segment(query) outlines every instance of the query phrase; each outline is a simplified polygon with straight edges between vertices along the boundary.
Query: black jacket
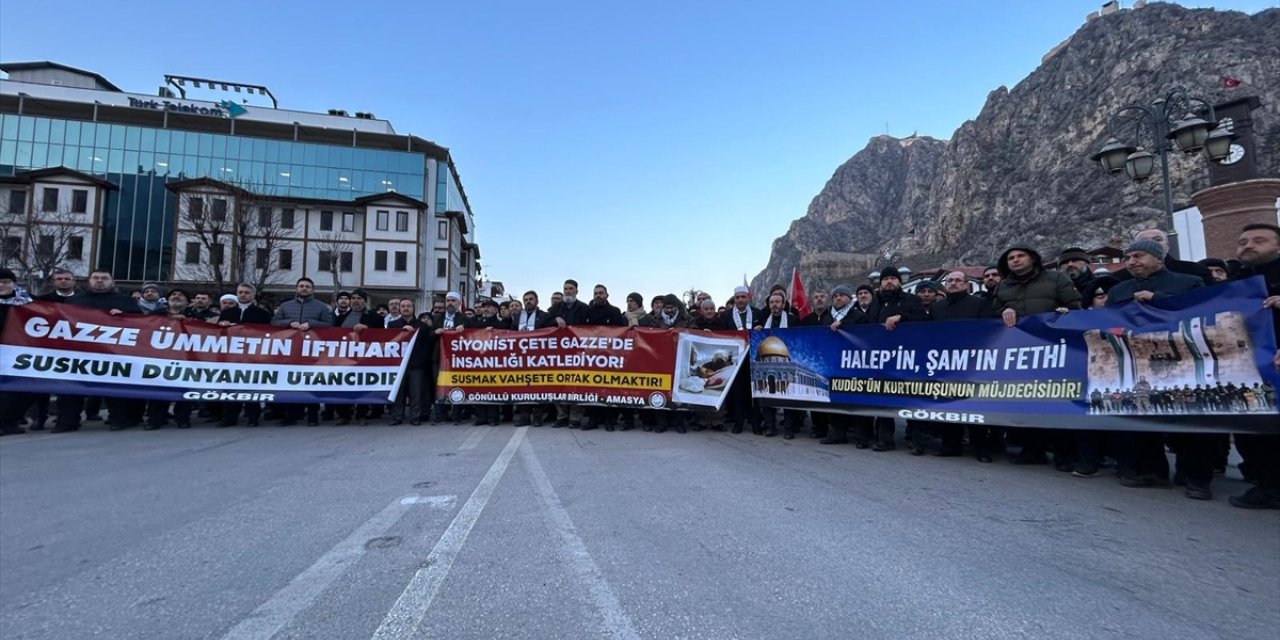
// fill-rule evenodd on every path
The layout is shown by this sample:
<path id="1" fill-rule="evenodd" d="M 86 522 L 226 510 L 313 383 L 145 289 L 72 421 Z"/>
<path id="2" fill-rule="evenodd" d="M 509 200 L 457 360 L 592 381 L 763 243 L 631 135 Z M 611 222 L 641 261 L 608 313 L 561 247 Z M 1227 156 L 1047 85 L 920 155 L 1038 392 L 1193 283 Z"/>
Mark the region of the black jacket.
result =
<path id="1" fill-rule="evenodd" d="M 358 313 L 352 308 L 345 313 L 339 314 L 335 313 L 334 324 L 335 327 L 353 327 L 357 324 L 361 324 L 371 328 L 384 328 L 385 324 L 383 317 L 374 312 L 367 309 L 364 312 Z"/>
<path id="2" fill-rule="evenodd" d="M 1245 266 L 1231 279 L 1240 280 L 1259 275 L 1263 276 L 1267 291 L 1267 296 L 1273 296 L 1280 295 L 1280 258 L 1256 267 Z M 1272 316 L 1274 321 L 1276 334 L 1280 336 L 1280 310 L 1273 310 Z"/>
<path id="3" fill-rule="evenodd" d="M 591 304 L 587 305 L 587 320 L 586 324 L 604 326 L 619 326 L 626 327 L 628 324 L 620 309 L 606 302 L 602 304 Z"/>
<path id="4" fill-rule="evenodd" d="M 830 309 L 825 309 L 822 313 L 811 312 L 799 321 L 800 326 L 830 326 L 834 321 Z"/>
<path id="5" fill-rule="evenodd" d="M 468 328 L 488 328 L 503 329 L 507 328 L 506 324 L 500 316 L 495 314 L 487 318 L 481 314 L 468 319 L 465 326 Z"/>
<path id="6" fill-rule="evenodd" d="M 406 366 L 413 369 L 428 370 L 432 365 L 435 352 L 436 338 L 431 331 L 431 327 L 425 325 L 415 318 L 406 321 L 402 316 L 390 321 L 386 328 L 393 329 L 401 329 L 406 326 L 411 326 L 417 329 L 419 334 L 410 353 Z M 458 317 L 464 317 L 460 313 Z"/>
<path id="7" fill-rule="evenodd" d="M 1198 263 L 1175 259 L 1166 255 L 1163 261 L 1167 270 L 1174 273 L 1194 276 L 1200 278 L 1206 287 L 1217 284 L 1206 266 Z M 1134 278 L 1127 270 L 1123 269 L 1112 275 L 1118 280 L 1123 282 Z"/>
<path id="8" fill-rule="evenodd" d="M 225 321 L 235 324 L 271 324 L 272 320 L 272 314 L 255 304 L 252 304 L 242 310 L 237 303 L 237 306 L 229 309 L 225 309 L 220 312 L 218 316 L 219 322 Z"/>
<path id="9" fill-rule="evenodd" d="M 757 321 L 762 328 L 767 326 L 771 329 L 777 329 L 782 328 L 782 317 L 785 316 L 787 328 L 794 328 L 803 326 L 794 314 L 786 311 L 784 311 L 777 316 L 767 313 Z M 765 324 L 772 318 L 772 327 Z"/>
<path id="10" fill-rule="evenodd" d="M 1140 280 L 1135 278 L 1123 281 L 1111 288 L 1108 294 L 1107 306 L 1117 306 L 1133 301 L 1135 294 L 1141 291 L 1148 291 L 1154 293 L 1156 299 L 1172 296 L 1205 286 L 1202 281 L 1191 275 L 1172 272 L 1165 267 L 1148 278 Z"/>
<path id="11" fill-rule="evenodd" d="M 882 291 L 877 293 L 867 313 L 869 321 L 874 324 L 884 324 L 890 316 L 901 315 L 900 321 L 904 322 L 921 321 L 927 319 L 926 312 L 923 305 L 916 296 L 902 291 L 888 292 Z"/>
<path id="12" fill-rule="evenodd" d="M 67 303 L 78 306 L 106 311 L 114 309 L 130 313 L 138 313 L 137 303 L 129 296 L 122 295 L 113 291 L 98 293 L 90 291 L 78 294 L 72 297 Z"/>
<path id="13" fill-rule="evenodd" d="M 985 297 L 964 292 L 949 294 L 935 302 L 932 308 L 932 318 L 939 321 L 954 320 L 980 319 L 997 317 L 990 300 Z"/>
<path id="14" fill-rule="evenodd" d="M 726 330 L 737 330 L 737 325 L 733 316 L 738 313 L 736 306 L 732 306 L 721 314 L 721 321 Z M 765 313 L 759 309 L 748 307 L 751 311 L 752 318 L 751 322 L 753 326 L 749 327 L 744 327 L 744 330 L 749 330 L 761 326 L 764 320 Z"/>
<path id="15" fill-rule="evenodd" d="M 62 296 L 53 291 L 33 298 L 33 301 L 43 302 L 64 303 L 69 303 L 74 298 L 83 295 L 78 289 L 72 296 Z"/>
<path id="16" fill-rule="evenodd" d="M 588 306 L 580 300 L 575 300 L 573 304 L 567 304 L 563 301 L 550 309 L 549 314 L 553 324 L 556 318 L 562 318 L 567 326 L 571 326 L 584 324 L 588 324 L 589 312 Z"/>
<path id="17" fill-rule="evenodd" d="M 534 313 L 534 329 L 541 329 L 551 327 L 555 324 L 549 313 L 538 308 Z M 513 314 L 509 320 L 509 326 L 505 327 L 509 329 L 518 331 L 521 329 L 520 324 L 520 313 Z"/>

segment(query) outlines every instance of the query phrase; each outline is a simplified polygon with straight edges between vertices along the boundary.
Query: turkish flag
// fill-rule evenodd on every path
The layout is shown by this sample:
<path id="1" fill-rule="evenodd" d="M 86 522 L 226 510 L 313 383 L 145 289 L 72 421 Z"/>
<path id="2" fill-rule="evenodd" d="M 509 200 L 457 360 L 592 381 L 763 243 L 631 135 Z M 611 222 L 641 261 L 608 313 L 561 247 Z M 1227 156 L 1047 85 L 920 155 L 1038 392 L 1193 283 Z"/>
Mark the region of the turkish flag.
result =
<path id="1" fill-rule="evenodd" d="M 1222 87 L 1226 89 L 1231 89 L 1239 87 L 1242 83 L 1240 79 L 1228 76 L 1223 76 L 1221 79 L 1222 83 Z"/>
<path id="2" fill-rule="evenodd" d="M 807 299 L 806 293 L 798 272 L 798 267 L 794 267 L 793 272 L 791 285 L 790 300 L 792 309 L 798 318 L 803 318 L 810 314 L 810 309 Z"/>

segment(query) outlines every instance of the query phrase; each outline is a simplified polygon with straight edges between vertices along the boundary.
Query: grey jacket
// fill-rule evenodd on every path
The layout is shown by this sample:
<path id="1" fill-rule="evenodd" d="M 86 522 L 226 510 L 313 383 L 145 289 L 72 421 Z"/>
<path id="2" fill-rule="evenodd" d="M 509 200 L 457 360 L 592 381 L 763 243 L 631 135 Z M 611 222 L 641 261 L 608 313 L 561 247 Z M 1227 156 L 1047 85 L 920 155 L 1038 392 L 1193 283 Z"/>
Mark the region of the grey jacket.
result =
<path id="1" fill-rule="evenodd" d="M 329 305 L 312 297 L 305 299 L 295 297 L 280 304 L 272 320 L 271 325 L 288 327 L 292 322 L 304 322 L 316 326 L 332 327 L 333 323 L 333 315 Z"/>

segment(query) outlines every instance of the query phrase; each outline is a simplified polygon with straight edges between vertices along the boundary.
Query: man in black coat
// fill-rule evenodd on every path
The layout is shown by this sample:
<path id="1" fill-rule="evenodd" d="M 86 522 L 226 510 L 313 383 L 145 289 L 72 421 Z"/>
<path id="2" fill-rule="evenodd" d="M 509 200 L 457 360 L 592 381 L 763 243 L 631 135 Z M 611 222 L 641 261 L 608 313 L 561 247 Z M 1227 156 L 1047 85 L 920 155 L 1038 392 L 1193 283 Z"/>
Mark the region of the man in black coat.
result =
<path id="1" fill-rule="evenodd" d="M 563 285 L 563 294 L 560 302 L 553 305 L 549 312 L 551 318 L 555 325 L 562 328 L 569 326 L 583 325 L 588 323 L 589 307 L 577 299 L 578 291 L 578 283 L 572 279 L 567 279 Z M 553 428 L 580 426 L 583 415 L 581 405 L 566 403 L 557 403 L 555 406 L 556 418 Z"/>
<path id="2" fill-rule="evenodd" d="M 1229 497 L 1229 501 L 1234 507 L 1253 509 L 1280 509 L 1280 435 L 1268 434 L 1234 434 L 1237 448 L 1244 461 L 1241 468 L 1258 484 L 1242 495 Z M 1267 288 L 1267 296 L 1263 305 L 1271 310 L 1276 332 L 1280 336 L 1280 226 L 1259 223 L 1246 225 L 1241 232 L 1237 246 L 1237 257 L 1243 265 L 1234 279 L 1242 279 L 1262 275 Z M 1280 371 L 1280 349 L 1273 355 L 1273 365 Z"/>
<path id="3" fill-rule="evenodd" d="M 856 292 L 866 300 L 862 307 L 855 300 L 855 291 L 847 285 L 838 285 L 831 290 L 832 306 L 827 311 L 824 325 L 835 331 L 858 324 L 865 324 L 869 322 L 866 310 L 868 310 L 875 294 L 869 285 L 860 285 Z M 871 431 L 874 424 L 874 418 L 867 416 L 856 416 L 842 413 L 826 414 L 819 412 L 813 412 L 815 432 L 819 427 L 818 420 L 820 415 L 825 416 L 829 427 L 825 436 L 820 440 L 820 444 L 830 445 L 848 443 L 847 435 L 851 427 L 856 437 Z M 869 446 L 864 439 L 858 438 L 859 449 Z"/>
<path id="4" fill-rule="evenodd" d="M 400 425 L 407 419 L 412 426 L 420 425 L 427 406 L 433 399 L 427 394 L 428 388 L 426 376 L 433 375 L 432 363 L 435 359 L 437 340 L 433 338 L 432 325 L 419 320 L 416 314 L 413 299 L 403 298 L 398 302 L 399 312 L 395 318 L 389 322 L 387 328 L 418 331 L 418 333 L 406 363 L 405 372 L 396 401 L 392 404 L 390 426 Z M 455 313 L 459 323 L 463 317 L 461 313 Z"/>
<path id="5" fill-rule="evenodd" d="M 1164 251 L 1163 261 L 1167 269 L 1173 273 L 1190 275 L 1200 278 L 1205 286 L 1211 286 L 1217 282 L 1213 277 L 1206 266 L 1198 263 L 1175 259 L 1170 254 L 1170 246 L 1167 234 L 1159 229 L 1148 229 L 1136 234 L 1134 241 L 1145 240 L 1150 240 L 1160 244 Z M 1125 281 L 1132 277 L 1125 269 L 1114 274 L 1119 281 Z"/>
<path id="6" fill-rule="evenodd" d="M 75 275 L 69 270 L 62 268 L 55 268 L 49 277 L 53 288 L 49 293 L 33 297 L 33 301 L 58 303 L 68 303 L 72 297 L 79 294 L 76 285 Z M 50 395 L 46 393 L 33 394 L 31 413 L 32 423 L 29 430 L 36 431 L 44 431 L 48 415 Z M 95 415 L 98 410 L 94 409 Z"/>
<path id="7" fill-rule="evenodd" d="M 732 434 L 741 434 L 745 422 L 750 422 L 753 432 L 759 432 L 761 416 L 752 404 L 750 388 L 750 368 L 748 359 L 744 359 L 726 398 L 728 407 L 727 418 L 731 425 Z M 722 325 L 728 330 L 749 331 L 760 327 L 763 320 L 761 311 L 751 306 L 749 289 L 744 286 L 736 288 L 734 292 L 733 305 L 722 314 Z"/>
<path id="8" fill-rule="evenodd" d="M 787 310 L 787 301 L 784 291 L 775 289 L 767 298 L 768 312 L 763 320 L 762 329 L 779 329 L 794 328 L 802 326 L 795 315 Z M 803 427 L 804 412 L 796 409 L 785 409 L 783 417 L 783 437 L 788 440 L 793 439 L 796 431 Z M 778 434 L 777 425 L 777 407 L 762 407 L 760 410 L 763 416 L 762 425 L 765 437 L 773 437 Z M 752 429 L 758 434 L 759 430 Z"/>
<path id="9" fill-rule="evenodd" d="M 989 299 L 971 293 L 969 282 L 962 271 L 955 271 L 946 275 L 942 281 L 947 294 L 933 306 L 933 321 L 991 319 L 998 317 Z M 971 425 L 969 429 L 971 442 L 977 461 L 985 463 L 992 462 L 991 453 L 1001 446 L 999 430 L 989 427 Z M 941 431 L 942 448 L 938 456 L 961 456 L 964 427 L 959 425 L 938 424 L 933 427 Z"/>
<path id="10" fill-rule="evenodd" d="M 89 274 L 89 291 L 68 298 L 67 304 L 103 311 L 113 315 L 137 311 L 137 304 L 131 297 L 115 292 L 113 276 L 108 271 L 94 270 Z M 105 402 L 109 411 L 109 429 L 115 431 L 139 424 L 145 401 L 120 398 L 107 398 Z M 56 433 L 79 430 L 80 420 L 86 398 L 80 395 L 58 394 L 58 415 L 52 432 Z"/>
<path id="11" fill-rule="evenodd" d="M 511 314 L 509 329 L 521 332 L 528 332 L 556 325 L 549 314 L 539 308 L 539 297 L 535 291 L 529 290 L 522 295 L 522 307 L 520 312 Z M 513 422 L 514 426 L 526 426 L 532 423 L 535 428 L 543 425 L 543 417 L 546 412 L 543 407 L 536 404 L 521 404 L 516 406 Z"/>
<path id="12" fill-rule="evenodd" d="M 867 313 L 869 323 L 882 325 L 887 331 L 892 331 L 902 322 L 919 322 L 927 319 L 925 309 L 917 297 L 902 290 L 901 276 L 895 268 L 889 268 L 881 271 L 880 289 L 876 294 Z M 888 451 L 896 448 L 895 436 L 896 425 L 893 419 L 882 418 L 875 420 L 875 426 L 869 434 L 865 427 L 858 437 L 859 445 L 874 438 L 873 451 Z"/>
<path id="13" fill-rule="evenodd" d="M 507 325 L 498 314 L 499 304 L 491 298 L 486 298 L 478 302 L 478 314 L 468 319 L 466 325 L 467 329 L 505 329 Z M 472 406 L 473 416 L 473 426 L 480 426 L 486 424 L 497 426 L 500 422 L 502 406 L 495 404 L 478 404 Z"/>
<path id="14" fill-rule="evenodd" d="M 619 308 L 611 304 L 608 300 L 608 289 L 602 284 L 598 284 L 593 287 L 593 296 L 588 306 L 586 325 L 624 327 L 628 326 L 627 320 Z M 609 431 L 613 431 L 618 413 L 617 408 L 607 407 L 586 407 L 583 412 L 584 416 L 581 426 L 582 430 L 591 430 L 603 425 Z M 679 431 L 684 431 L 683 423 L 680 421 Z"/>
<path id="15" fill-rule="evenodd" d="M 1059 254 L 1057 261 L 1057 268 L 1068 275 L 1081 295 L 1082 299 L 1087 302 L 1091 297 L 1096 288 L 1094 276 L 1091 269 L 1091 265 L 1088 254 L 1080 247 L 1070 247 Z M 1088 304 L 1082 304 L 1086 309 Z"/>

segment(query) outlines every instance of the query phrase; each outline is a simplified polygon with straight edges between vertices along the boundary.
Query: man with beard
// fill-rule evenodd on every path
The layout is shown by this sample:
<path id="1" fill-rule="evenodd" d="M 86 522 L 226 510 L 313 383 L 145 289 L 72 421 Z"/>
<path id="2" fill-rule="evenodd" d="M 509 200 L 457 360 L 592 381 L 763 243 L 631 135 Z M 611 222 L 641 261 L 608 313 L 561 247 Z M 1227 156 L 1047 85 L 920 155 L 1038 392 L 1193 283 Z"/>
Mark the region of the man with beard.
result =
<path id="1" fill-rule="evenodd" d="M 436 344 L 431 331 L 432 325 L 420 321 L 416 315 L 413 300 L 404 297 L 399 303 L 399 312 L 387 328 L 419 332 L 405 365 L 404 375 L 396 401 L 392 404 L 390 426 L 400 425 L 407 419 L 412 426 L 420 426 L 425 409 L 424 396 L 427 389 L 426 376 L 431 374 Z M 430 402 L 432 398 L 426 397 L 425 402 Z M 461 314 L 455 314 L 460 320 Z"/>
<path id="2" fill-rule="evenodd" d="M 224 326 L 243 324 L 271 324 L 272 314 L 256 304 L 256 290 L 252 284 L 240 283 L 236 289 L 234 304 L 221 311 L 217 319 L 217 324 Z M 244 411 L 249 427 L 259 427 L 261 416 L 261 405 L 256 402 L 245 403 L 231 402 L 223 405 L 220 427 L 232 427 L 237 425 L 241 411 Z M 381 326 L 380 318 L 376 326 Z"/>
<path id="3" fill-rule="evenodd" d="M 597 284 L 593 289 L 593 297 L 588 307 L 587 324 L 601 326 L 626 327 L 627 323 L 620 310 L 608 301 L 608 290 L 603 284 Z M 613 428 L 613 424 L 617 419 L 617 409 L 609 407 L 589 407 L 584 410 L 585 418 L 581 426 L 583 430 L 591 430 L 603 425 L 611 432 Z"/>
<path id="4" fill-rule="evenodd" d="M 528 332 L 553 326 L 554 323 L 549 314 L 539 309 L 539 300 L 536 292 L 531 290 L 524 293 L 522 297 L 523 305 L 521 311 L 512 315 L 511 324 L 508 328 L 515 331 Z M 541 406 L 534 404 L 521 404 L 516 407 L 514 426 L 528 426 L 532 422 L 533 427 L 542 427 L 544 410 Z"/>
<path id="5" fill-rule="evenodd" d="M 53 289 L 48 293 L 34 297 L 32 301 L 59 303 L 69 302 L 72 297 L 78 294 L 75 277 L 71 271 L 63 268 L 57 268 L 52 271 L 50 278 Z M 46 393 L 40 394 L 32 394 L 32 406 L 31 411 L 32 423 L 29 429 L 33 431 L 43 431 L 49 414 L 49 407 L 50 395 Z"/>
<path id="6" fill-rule="evenodd" d="M 95 270 L 90 273 L 88 281 L 88 291 L 69 298 L 68 304 L 104 311 L 112 315 L 117 315 L 127 312 L 136 312 L 137 304 L 131 297 L 117 293 L 114 288 L 114 281 L 111 274 L 102 270 Z M 57 433 L 78 430 L 80 426 L 80 417 L 85 404 L 85 396 L 58 394 L 58 414 L 55 427 L 50 431 Z M 119 430 L 138 424 L 141 411 L 135 405 L 146 406 L 144 402 L 121 398 L 107 398 L 105 402 L 110 413 L 109 420 L 110 430 Z"/>
<path id="7" fill-rule="evenodd" d="M 1229 502 L 1235 507 L 1251 509 L 1280 509 L 1280 434 L 1234 434 L 1237 448 L 1250 474 L 1257 484 L 1242 495 L 1229 497 Z M 1280 336 L 1280 226 L 1263 223 L 1245 225 L 1238 239 L 1237 258 L 1243 265 L 1234 279 L 1244 279 L 1255 276 L 1263 277 L 1267 292 L 1263 305 L 1271 311 L 1276 334 Z M 1274 387 L 1267 393 L 1268 382 L 1262 393 L 1264 401 L 1269 407 L 1274 407 Z M 1273 355 L 1273 365 L 1280 371 L 1280 349 Z"/>
<path id="8" fill-rule="evenodd" d="M 979 296 L 994 302 L 995 292 L 1003 278 L 1002 274 L 997 265 L 990 265 L 984 271 L 982 277 L 982 291 L 977 294 Z"/>
<path id="9" fill-rule="evenodd" d="M 333 313 L 334 317 L 334 326 L 342 327 L 345 319 L 351 312 L 351 296 L 349 292 L 341 291 L 335 296 Z"/>
<path id="10" fill-rule="evenodd" d="M 431 325 L 435 329 L 422 337 L 432 343 L 431 347 L 433 356 L 443 333 L 461 331 L 466 325 L 467 320 L 461 309 L 461 297 L 457 291 L 448 291 L 445 296 L 442 309 L 438 313 L 434 311 L 431 316 Z M 432 420 L 437 423 L 447 420 L 458 423 L 463 419 L 462 408 L 446 399 L 435 400 L 429 395 L 423 407 L 432 406 Z M 432 380 L 437 380 L 439 372 L 439 361 L 433 357 L 427 364 L 426 375 Z"/>
<path id="11" fill-rule="evenodd" d="M 861 316 L 866 317 L 875 298 L 876 289 L 874 289 L 869 285 L 864 284 L 857 287 L 855 291 L 854 305 L 851 311 L 855 316 L 860 314 Z M 835 295 L 833 290 L 833 296 Z"/>
<path id="12" fill-rule="evenodd" d="M 969 283 L 964 273 L 960 271 L 954 271 L 944 276 L 943 283 L 946 290 L 946 296 L 935 304 L 933 310 L 933 320 L 938 321 L 989 319 L 995 317 L 990 301 L 983 297 L 971 294 Z M 992 463 L 991 452 L 1000 446 L 1000 434 L 998 430 L 989 427 L 970 425 L 969 430 L 971 443 L 977 460 L 984 463 Z M 939 456 L 958 456 L 962 454 L 963 426 L 957 425 L 935 425 L 941 430 L 942 447 Z"/>
<path id="13" fill-rule="evenodd" d="M 641 318 L 638 326 L 646 328 L 667 329 L 676 329 L 684 327 L 689 323 L 689 318 L 679 298 L 675 295 L 670 293 L 662 296 L 662 305 L 657 314 L 650 313 Z M 673 428 L 679 433 L 686 433 L 685 417 L 683 413 L 670 409 L 646 409 L 650 420 L 655 424 L 655 431 L 660 434 L 668 428 Z"/>
<path id="14" fill-rule="evenodd" d="M 1205 266 L 1197 263 L 1175 259 L 1170 253 L 1170 246 L 1167 234 L 1159 229 L 1148 229 L 1136 234 L 1134 241 L 1147 240 L 1154 241 L 1163 248 L 1164 256 L 1163 261 L 1167 269 L 1173 273 L 1191 275 L 1199 278 L 1207 286 L 1211 286 L 1216 283 Z M 1132 276 L 1123 270 L 1114 274 L 1122 282 Z"/>
<path id="15" fill-rule="evenodd" d="M 181 326 L 181 321 L 192 319 L 186 313 L 189 300 L 188 294 L 184 290 L 176 288 L 168 292 L 166 306 L 152 314 L 166 317 L 179 323 L 175 329 Z M 147 421 L 144 430 L 154 430 L 162 428 L 168 421 L 169 415 L 170 401 L 150 399 L 146 401 Z M 187 401 L 177 401 L 172 403 L 173 411 L 172 417 L 177 427 L 182 429 L 191 428 L 191 417 L 194 407 L 194 403 Z"/>
<path id="16" fill-rule="evenodd" d="M 925 309 L 917 297 L 903 291 L 900 272 L 893 267 L 881 270 L 880 289 L 876 294 L 867 312 L 868 322 L 881 325 L 888 331 L 892 331 L 901 323 L 927 320 Z M 874 439 L 871 450 L 881 452 L 896 449 L 896 425 L 893 419 L 875 419 L 871 428 L 865 424 L 859 426 L 856 438 L 860 444 Z M 914 432 L 914 422 L 908 420 L 908 425 Z"/>
<path id="17" fill-rule="evenodd" d="M 295 282 L 295 297 L 281 303 L 277 309 L 271 322 L 273 326 L 291 328 L 305 333 L 313 327 L 333 327 L 333 315 L 328 305 L 314 298 L 314 281 L 307 277 L 302 277 Z M 281 412 L 283 416 L 279 426 L 292 426 L 305 413 L 307 426 L 317 426 L 319 422 L 319 406 L 315 404 L 290 404 L 283 407 Z"/>
<path id="18" fill-rule="evenodd" d="M 826 326 L 830 324 L 831 320 L 829 310 L 829 296 L 827 291 L 817 287 L 810 295 L 810 313 L 804 317 L 799 319 L 800 326 Z"/>
<path id="19" fill-rule="evenodd" d="M 360 332 L 370 327 L 383 328 L 385 324 L 382 317 L 368 308 L 368 293 L 362 289 L 356 289 L 346 296 L 348 303 L 344 311 L 339 303 L 340 313 L 335 313 L 335 327 L 349 328 L 356 332 Z M 335 426 L 347 426 L 354 417 L 358 425 L 365 426 L 369 418 L 376 417 L 370 404 L 347 405 L 343 404 L 333 407 L 336 418 Z M 339 294 L 340 301 L 345 295 Z"/>
<path id="20" fill-rule="evenodd" d="M 715 301 L 708 298 L 702 301 L 698 306 L 695 315 L 690 318 L 687 325 L 689 328 L 698 329 L 706 331 L 718 331 L 724 329 L 721 316 L 719 315 Z"/>
<path id="21" fill-rule="evenodd" d="M 186 315 L 191 318 L 213 323 L 218 322 L 219 311 L 213 308 L 211 295 L 207 292 L 194 292 L 190 305 L 186 308 Z"/>
<path id="22" fill-rule="evenodd" d="M 916 285 L 915 294 L 920 301 L 925 313 L 925 319 L 933 319 L 933 309 L 934 305 L 941 296 L 939 284 L 932 280 L 923 280 Z"/>
<path id="23" fill-rule="evenodd" d="M 1089 257 L 1082 248 L 1070 247 L 1059 254 L 1057 261 L 1058 270 L 1068 275 L 1079 292 L 1083 301 L 1091 298 L 1092 293 L 1096 288 L 1094 283 L 1095 278 L 1090 266 Z"/>
<path id="24" fill-rule="evenodd" d="M 787 304 L 785 291 L 781 289 L 776 289 L 767 297 L 768 307 L 768 314 L 764 319 L 762 326 L 765 329 L 784 329 L 802 326 L 794 314 L 787 310 Z M 787 440 L 793 439 L 796 430 L 803 427 L 804 412 L 796 409 L 784 409 L 783 414 L 783 437 Z M 777 407 L 762 407 L 764 435 L 769 438 L 778 435 L 777 424 Z M 759 430 L 752 430 L 758 434 Z"/>
<path id="25" fill-rule="evenodd" d="M 504 324 L 498 313 L 499 304 L 491 298 L 481 299 L 478 305 L 479 313 L 468 320 L 466 326 L 473 329 L 493 329 L 504 328 Z M 502 408 L 499 404 L 477 404 L 472 407 L 474 416 L 473 421 L 473 426 L 481 426 L 485 424 L 496 426 L 500 423 Z"/>
<path id="26" fill-rule="evenodd" d="M 1002 254 L 997 264 L 1002 280 L 994 291 L 993 305 L 1007 327 L 1014 327 L 1021 317 L 1054 311 L 1061 313 L 1080 308 L 1081 295 L 1075 284 L 1065 272 L 1045 270 L 1040 253 L 1025 245 L 1013 245 Z M 1070 449 L 1074 448 L 1075 436 L 1036 428 L 1027 428 L 1009 432 L 1021 436 L 1022 450 L 1012 461 L 1016 464 L 1048 464 L 1047 449 L 1051 442 L 1056 443 L 1055 464 L 1060 471 L 1068 472 L 1072 470 Z"/>
<path id="27" fill-rule="evenodd" d="M 865 309 L 869 310 L 874 295 L 869 285 L 860 285 L 857 290 L 859 302 L 865 297 L 865 304 L 862 308 L 854 300 L 854 291 L 847 285 L 838 285 L 831 290 L 832 307 L 826 313 L 826 326 L 835 331 L 858 324 L 865 324 L 869 322 Z M 828 424 L 827 434 L 819 442 L 827 445 L 848 443 L 847 436 L 849 429 L 853 428 L 858 448 L 863 449 L 868 448 L 869 433 L 873 431 L 875 418 L 867 416 L 859 416 L 837 413 L 828 416 L 825 420 Z M 819 428 L 817 419 L 821 412 L 813 412 L 815 431 Z"/>
<path id="28" fill-rule="evenodd" d="M 750 362 L 744 359 L 726 398 L 728 406 L 728 419 L 732 424 L 731 433 L 741 434 L 745 422 L 750 422 L 753 432 L 760 432 L 760 415 L 752 404 L 750 388 Z M 742 286 L 734 289 L 733 305 L 723 313 L 721 324 L 728 330 L 747 331 L 761 327 L 763 313 L 751 306 L 749 288 Z"/>
<path id="29" fill-rule="evenodd" d="M 1224 282 L 1230 279 L 1227 262 L 1221 259 L 1215 258 L 1205 258 L 1196 262 L 1205 267 L 1208 271 L 1212 280 L 1216 283 Z"/>
<path id="30" fill-rule="evenodd" d="M 167 305 L 167 300 L 164 298 L 159 286 L 155 283 L 145 283 L 141 290 L 141 297 L 137 302 L 138 311 L 145 314 L 160 314 L 164 313 L 164 309 Z"/>
<path id="31" fill-rule="evenodd" d="M 589 311 L 588 306 L 577 299 L 578 283 L 572 279 L 567 279 L 563 285 L 563 292 L 560 302 L 552 307 L 549 312 L 550 317 L 555 326 L 562 328 L 572 326 L 587 324 Z M 556 421 L 552 428 L 571 427 L 577 427 L 582 418 L 582 409 L 578 404 L 559 403 L 555 405 L 556 411 Z"/>

